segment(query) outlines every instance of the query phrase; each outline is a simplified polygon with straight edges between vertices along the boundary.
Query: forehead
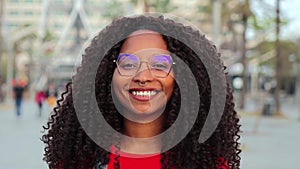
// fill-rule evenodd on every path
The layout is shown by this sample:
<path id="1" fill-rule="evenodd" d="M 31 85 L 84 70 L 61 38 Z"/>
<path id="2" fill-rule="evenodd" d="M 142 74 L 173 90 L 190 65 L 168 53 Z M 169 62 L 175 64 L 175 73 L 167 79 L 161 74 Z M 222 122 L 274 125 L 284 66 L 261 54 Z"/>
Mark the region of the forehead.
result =
<path id="1" fill-rule="evenodd" d="M 148 30 L 138 30 L 129 35 L 124 42 L 121 48 L 120 52 L 123 53 L 138 53 L 142 51 L 146 51 L 151 49 L 151 51 L 168 51 L 166 42 L 164 40 L 162 35 L 156 32 L 155 32 Z"/>

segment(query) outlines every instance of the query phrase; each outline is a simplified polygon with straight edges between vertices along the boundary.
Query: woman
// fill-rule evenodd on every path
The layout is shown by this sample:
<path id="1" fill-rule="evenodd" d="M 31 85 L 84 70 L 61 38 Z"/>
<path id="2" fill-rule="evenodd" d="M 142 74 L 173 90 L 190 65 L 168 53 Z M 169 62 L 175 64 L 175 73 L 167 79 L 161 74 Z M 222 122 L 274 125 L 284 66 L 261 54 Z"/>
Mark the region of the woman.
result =
<path id="1" fill-rule="evenodd" d="M 77 73 L 73 78 L 72 84 L 68 84 L 59 105 L 54 109 L 54 113 L 45 128 L 48 132 L 41 138 L 46 143 L 45 158 L 51 169 L 61 169 L 118 168 L 126 169 L 145 168 L 154 169 L 158 168 L 187 169 L 239 168 L 240 159 L 238 119 L 234 110 L 234 105 L 231 91 L 227 82 L 221 79 L 224 75 L 223 65 L 215 48 L 202 34 L 192 28 L 162 17 L 139 16 L 135 17 L 116 19 L 96 36 L 84 53 L 81 66 L 77 69 Z M 224 102 L 222 111 L 211 105 L 216 102 L 221 103 L 224 97 Z M 226 90 L 224 96 L 213 91 Z M 216 127 L 206 128 L 206 123 Z M 103 117 L 106 122 L 98 122 Z M 114 130 L 107 127 L 107 122 Z"/>
<path id="2" fill-rule="evenodd" d="M 44 91 L 40 90 L 37 90 L 35 96 L 35 101 L 38 107 L 38 116 L 40 117 L 42 116 L 43 104 L 43 103 L 46 98 Z"/>

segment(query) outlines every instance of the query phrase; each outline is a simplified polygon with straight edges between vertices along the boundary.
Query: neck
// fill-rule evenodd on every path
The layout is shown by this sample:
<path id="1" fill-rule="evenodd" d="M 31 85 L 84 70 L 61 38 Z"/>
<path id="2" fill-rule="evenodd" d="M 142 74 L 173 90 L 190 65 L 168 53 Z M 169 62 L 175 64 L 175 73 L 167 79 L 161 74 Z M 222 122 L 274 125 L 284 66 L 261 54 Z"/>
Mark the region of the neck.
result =
<path id="1" fill-rule="evenodd" d="M 163 128 L 163 124 L 164 116 L 162 115 L 156 119 L 150 122 L 144 123 L 135 122 L 124 118 L 124 134 L 125 134 L 130 137 L 139 138 L 146 138 L 155 136 L 161 133 L 161 132 Z"/>
<path id="2" fill-rule="evenodd" d="M 138 123 L 124 118 L 124 133 L 129 137 L 124 137 L 121 142 L 121 150 L 125 152 L 135 153 L 140 154 L 150 154 L 159 153 L 161 149 L 161 141 L 159 137 L 154 137 L 161 133 L 163 128 L 163 123 L 164 117 L 162 114 L 160 117 L 151 122 L 147 123 Z M 136 138 L 137 139 L 132 139 L 132 138 Z"/>

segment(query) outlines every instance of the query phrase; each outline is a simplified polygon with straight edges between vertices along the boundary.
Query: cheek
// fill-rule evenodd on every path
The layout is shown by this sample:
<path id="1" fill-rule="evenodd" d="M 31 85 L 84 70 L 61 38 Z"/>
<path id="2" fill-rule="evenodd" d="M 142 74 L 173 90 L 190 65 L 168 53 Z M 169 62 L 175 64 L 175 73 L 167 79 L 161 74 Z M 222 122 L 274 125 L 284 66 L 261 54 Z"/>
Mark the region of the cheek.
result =
<path id="1" fill-rule="evenodd" d="M 117 70 L 115 69 L 113 76 L 112 83 L 112 89 L 113 89 L 115 94 L 119 97 L 120 92 L 119 94 L 119 92 L 121 88 L 122 81 L 119 75 Z"/>
<path id="2" fill-rule="evenodd" d="M 126 77 L 120 76 L 120 75 L 117 69 L 115 69 L 112 79 L 112 88 L 114 91 L 114 92 L 118 98 L 126 96 L 125 90 L 126 92 L 132 79 Z"/>
<path id="3" fill-rule="evenodd" d="M 113 75 L 112 81 L 115 85 L 115 83 L 118 79 L 118 72 L 115 68 Z"/>
<path id="4" fill-rule="evenodd" d="M 174 78 L 172 77 L 168 77 L 165 82 L 165 93 L 167 97 L 168 101 L 169 100 L 173 92 L 174 86 Z"/>

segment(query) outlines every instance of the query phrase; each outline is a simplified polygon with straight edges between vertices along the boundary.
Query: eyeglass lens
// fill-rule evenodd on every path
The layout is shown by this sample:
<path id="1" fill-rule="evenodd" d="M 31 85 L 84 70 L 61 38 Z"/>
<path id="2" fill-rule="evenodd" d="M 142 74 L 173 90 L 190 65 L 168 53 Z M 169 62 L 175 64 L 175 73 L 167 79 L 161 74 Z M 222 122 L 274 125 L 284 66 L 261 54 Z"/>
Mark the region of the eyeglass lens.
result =
<path id="1" fill-rule="evenodd" d="M 159 77 L 166 77 L 169 73 L 171 69 L 173 62 L 171 56 L 170 56 L 166 54 L 159 54 L 153 56 L 149 58 L 147 62 L 149 67 L 152 74 L 153 75 Z M 117 61 L 118 68 L 121 75 L 128 76 L 135 76 L 138 71 L 140 67 L 142 62 L 144 62 L 145 61 L 140 61 L 139 57 L 133 54 L 121 53 L 118 58 Z"/>

